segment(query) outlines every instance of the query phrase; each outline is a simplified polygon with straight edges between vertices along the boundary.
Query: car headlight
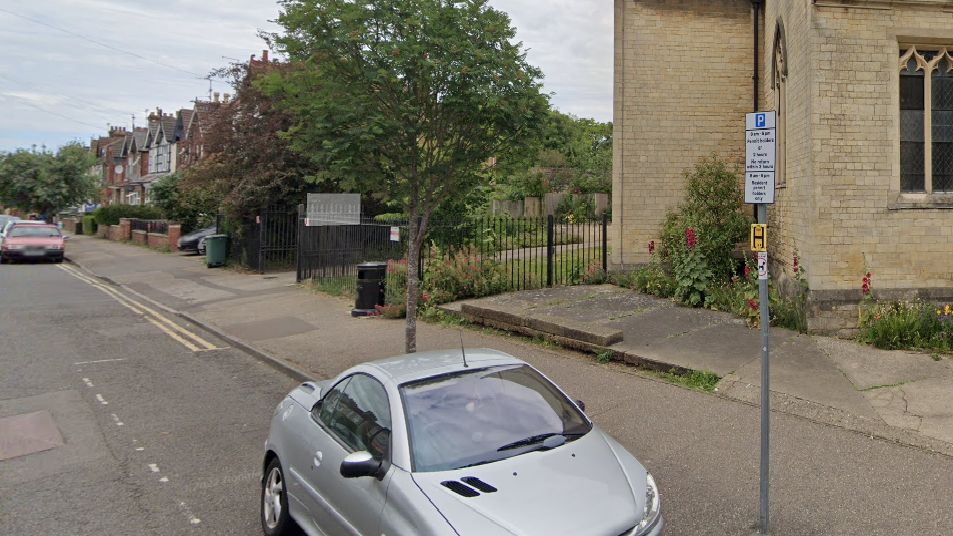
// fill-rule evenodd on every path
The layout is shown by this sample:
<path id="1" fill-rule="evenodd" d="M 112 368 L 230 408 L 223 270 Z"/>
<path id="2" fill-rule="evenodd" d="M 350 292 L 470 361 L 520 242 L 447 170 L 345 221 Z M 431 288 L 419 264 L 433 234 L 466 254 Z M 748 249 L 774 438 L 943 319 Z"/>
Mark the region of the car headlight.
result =
<path id="1" fill-rule="evenodd" d="M 62 246 L 56 245 L 52 245 L 44 247 L 46 250 L 57 251 L 63 249 Z"/>
<path id="2" fill-rule="evenodd" d="M 4 248 L 4 249 L 15 250 L 22 250 L 26 247 L 25 246 L 20 244 L 12 244 L 14 245 L 9 245 Z"/>
<path id="3" fill-rule="evenodd" d="M 659 518 L 660 512 L 660 499 L 657 486 L 654 478 L 650 473 L 646 473 L 646 497 L 643 517 L 641 521 L 634 532 L 635 536 L 640 536 L 647 533 L 654 528 Z"/>

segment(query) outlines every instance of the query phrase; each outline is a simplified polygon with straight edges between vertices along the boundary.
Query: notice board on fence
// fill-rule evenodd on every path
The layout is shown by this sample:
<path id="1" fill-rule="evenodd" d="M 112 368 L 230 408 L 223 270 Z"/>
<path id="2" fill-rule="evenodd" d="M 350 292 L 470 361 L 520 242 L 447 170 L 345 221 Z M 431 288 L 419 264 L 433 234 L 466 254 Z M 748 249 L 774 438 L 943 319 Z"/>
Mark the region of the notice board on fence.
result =
<path id="1" fill-rule="evenodd" d="M 307 207 L 305 221 L 305 226 L 357 225 L 361 224 L 361 194 L 307 194 Z"/>

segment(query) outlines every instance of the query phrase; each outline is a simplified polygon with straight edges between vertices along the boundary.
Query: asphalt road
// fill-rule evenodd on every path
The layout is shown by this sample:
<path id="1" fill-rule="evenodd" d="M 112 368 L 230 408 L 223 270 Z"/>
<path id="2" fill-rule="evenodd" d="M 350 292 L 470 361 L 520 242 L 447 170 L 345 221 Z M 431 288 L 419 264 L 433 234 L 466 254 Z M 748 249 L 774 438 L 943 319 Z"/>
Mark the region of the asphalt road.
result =
<path id="1" fill-rule="evenodd" d="M 257 509 L 261 446 L 273 407 L 295 382 L 200 330 L 181 322 L 178 330 L 142 309 L 135 297 L 52 265 L 0 266 L 0 418 L 44 410 L 50 412 L 66 443 L 47 451 L 0 461 L 0 535 L 258 534 Z M 645 378 L 622 367 L 599 365 L 576 356 L 490 335 L 467 333 L 474 343 L 518 353 L 587 403 L 592 418 L 640 458 L 659 480 L 669 535 L 752 534 L 757 515 L 757 408 Z M 772 415 L 772 534 L 953 535 L 953 459 L 782 414 Z M 344 327 L 326 336 L 358 338 Z M 365 336 L 371 324 L 355 324 Z M 321 347 L 313 353 L 331 359 Z M 189 332 L 216 349 L 209 350 Z"/>
<path id="2" fill-rule="evenodd" d="M 0 461 L 0 535 L 97 535 L 260 534 L 257 506 L 262 446 L 273 407 L 295 382 L 199 330 L 190 330 L 219 349 L 196 352 L 108 294 L 54 265 L 0 266 L 0 418 L 46 410 L 51 414 L 66 444 L 46 451 Z M 187 342 L 186 335 L 161 324 Z"/>

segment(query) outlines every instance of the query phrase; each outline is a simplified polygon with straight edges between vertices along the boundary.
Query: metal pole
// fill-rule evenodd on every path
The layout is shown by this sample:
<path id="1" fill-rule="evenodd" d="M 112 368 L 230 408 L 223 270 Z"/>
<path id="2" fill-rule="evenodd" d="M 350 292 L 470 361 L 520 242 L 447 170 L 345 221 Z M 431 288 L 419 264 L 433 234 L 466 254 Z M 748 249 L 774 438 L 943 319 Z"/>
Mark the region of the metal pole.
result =
<path id="1" fill-rule="evenodd" d="M 607 237 L 608 215 L 604 212 L 602 216 L 602 224 L 601 228 L 602 236 L 602 267 L 604 272 L 608 274 L 608 266 Z"/>
<path id="2" fill-rule="evenodd" d="M 762 337 L 761 394 L 761 438 L 760 473 L 760 502 L 759 533 L 768 535 L 769 525 L 769 504 L 768 500 L 769 486 L 769 421 L 770 413 L 769 364 L 769 313 L 768 280 L 759 276 L 759 289 L 760 317 Z M 758 223 L 767 224 L 767 206 L 763 204 L 757 204 Z"/>
<path id="3" fill-rule="evenodd" d="M 554 252 L 554 243 L 555 239 L 554 234 L 555 229 L 554 224 L 554 215 L 547 215 L 547 245 L 546 249 L 547 253 L 547 287 L 553 287 L 554 271 L 553 260 Z"/>

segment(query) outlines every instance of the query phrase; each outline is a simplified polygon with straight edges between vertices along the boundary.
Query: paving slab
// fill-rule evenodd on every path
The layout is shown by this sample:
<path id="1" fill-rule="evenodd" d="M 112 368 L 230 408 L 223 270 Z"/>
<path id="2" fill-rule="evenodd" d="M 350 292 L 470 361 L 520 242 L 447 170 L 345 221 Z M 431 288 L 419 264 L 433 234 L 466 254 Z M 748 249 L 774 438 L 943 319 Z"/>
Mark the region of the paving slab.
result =
<path id="1" fill-rule="evenodd" d="M 828 406 L 840 408 L 851 414 L 872 418 L 879 418 L 878 414 L 866 399 L 836 367 L 817 346 L 816 339 L 806 335 L 796 335 L 781 344 L 773 343 L 770 355 L 770 377 L 772 390 L 787 393 L 793 393 L 800 398 Z M 725 378 L 743 382 L 755 386 L 761 386 L 761 360 L 759 356 Z"/>
<path id="2" fill-rule="evenodd" d="M 828 357 L 850 380 L 859 389 L 868 389 L 878 386 L 892 385 L 953 374 L 953 361 L 946 359 L 935 362 L 928 354 L 900 351 L 891 351 L 881 350 L 854 342 L 817 336 L 816 341 L 819 348 L 825 352 Z"/>
<path id="3" fill-rule="evenodd" d="M 607 325 L 623 331 L 623 342 L 618 346 L 625 349 L 635 351 L 639 349 L 661 341 L 711 327 L 719 324 L 735 322 L 735 318 L 722 314 L 714 314 L 710 311 L 671 306 L 646 311 L 620 319 L 609 321 Z M 737 323 L 743 326 L 743 321 Z"/>
<path id="4" fill-rule="evenodd" d="M 647 359 L 689 369 L 710 371 L 722 377 L 736 371 L 760 355 L 761 351 L 761 337 L 759 332 L 741 324 L 729 323 L 721 323 L 683 335 L 662 339 L 640 348 L 638 354 Z"/>
<path id="5" fill-rule="evenodd" d="M 222 325 L 225 330 L 232 333 L 241 334 L 244 339 L 254 341 L 276 338 L 282 338 L 305 333 L 309 333 L 318 329 L 314 325 L 294 316 L 281 316 L 264 320 Z"/>

